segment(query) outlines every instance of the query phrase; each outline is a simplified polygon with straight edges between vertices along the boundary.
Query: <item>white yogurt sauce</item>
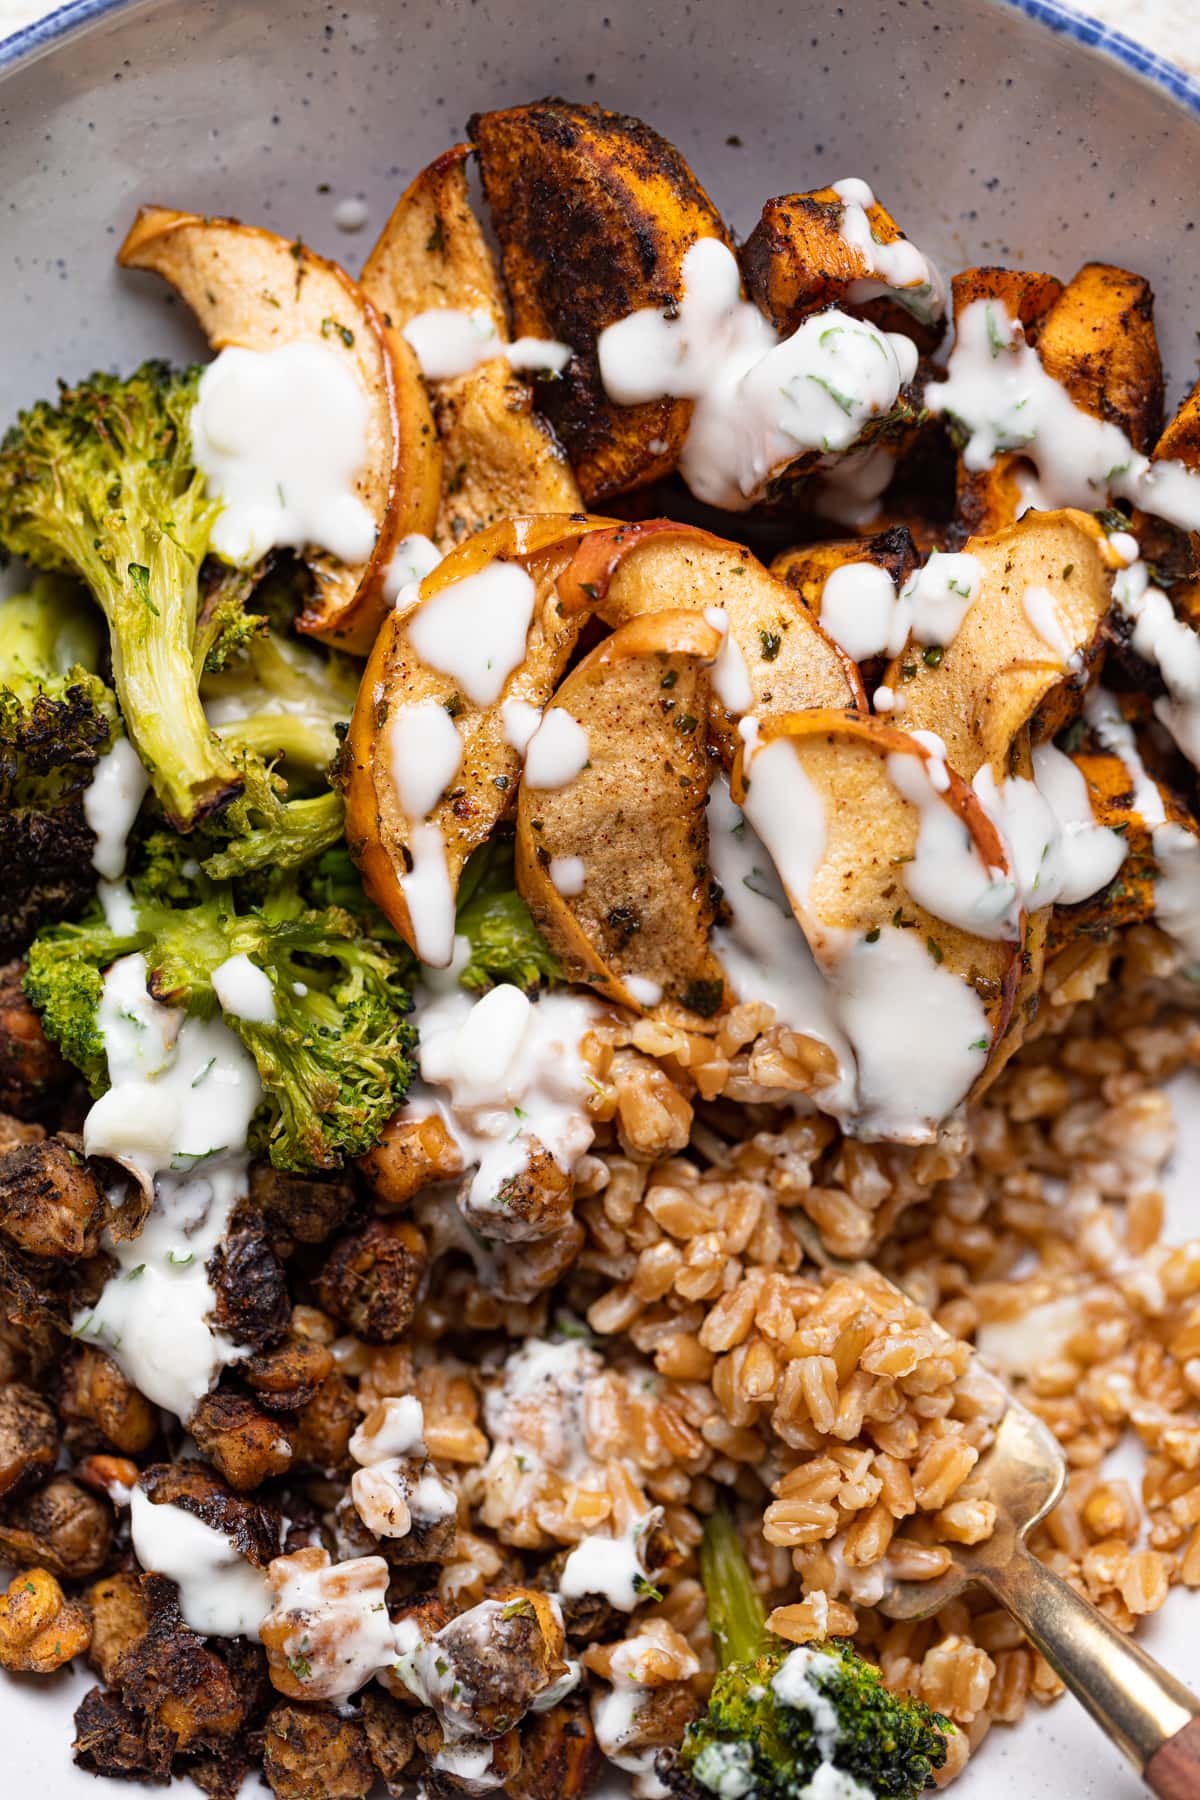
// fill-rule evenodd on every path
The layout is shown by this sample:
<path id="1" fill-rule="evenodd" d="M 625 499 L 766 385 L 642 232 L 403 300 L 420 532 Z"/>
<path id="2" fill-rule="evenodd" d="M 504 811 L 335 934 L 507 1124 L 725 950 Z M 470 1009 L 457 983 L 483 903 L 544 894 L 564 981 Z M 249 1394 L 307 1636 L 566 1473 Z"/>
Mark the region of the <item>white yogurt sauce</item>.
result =
<path id="1" fill-rule="evenodd" d="M 233 1206 L 247 1190 L 246 1134 L 262 1093 L 253 1060 L 221 1019 L 199 1020 L 157 1004 L 146 992 L 147 962 L 140 954 L 120 958 L 106 973 L 99 1014 L 112 1086 L 91 1108 L 84 1123 L 85 1154 L 110 1156 L 129 1166 L 156 1194 L 139 1238 L 107 1245 L 120 1266 L 92 1308 L 79 1310 L 73 1321 L 74 1335 L 103 1346 L 146 1397 L 185 1420 L 227 1363 L 246 1353 L 208 1323 L 216 1299 L 205 1266 L 223 1238 Z"/>
<path id="2" fill-rule="evenodd" d="M 351 1498 L 362 1520 L 377 1536 L 398 1539 L 408 1535 L 414 1522 L 420 1526 L 439 1522 L 457 1513 L 457 1494 L 425 1461 L 424 1420 L 421 1402 L 413 1395 L 386 1398 L 355 1431 L 349 1442 L 350 1453 L 360 1466 L 351 1479 Z"/>
<path id="3" fill-rule="evenodd" d="M 953 642 L 969 609 L 981 592 L 983 577 L 982 565 L 969 553 L 942 553 L 934 550 L 926 563 L 911 574 L 901 591 L 901 606 L 907 611 L 906 627 L 919 644 L 946 647 Z"/>
<path id="4" fill-rule="evenodd" d="M 367 561 L 375 543 L 375 521 L 356 491 L 356 480 L 366 463 L 369 403 L 346 350 L 323 344 L 298 342 L 263 351 L 227 346 L 203 372 L 191 421 L 193 453 L 210 495 L 222 503 L 210 540 L 216 555 L 237 566 L 250 566 L 274 546 L 319 547 L 350 566 Z"/>
<path id="5" fill-rule="evenodd" d="M 810 1716 L 814 1742 L 824 1762 L 832 1761 L 840 1737 L 837 1708 L 825 1692 L 818 1676 L 834 1671 L 827 1655 L 799 1646 L 789 1653 L 772 1678 L 771 1687 L 776 1700 L 782 1705 L 807 1712 Z"/>
<path id="6" fill-rule="evenodd" d="M 271 1606 L 266 1573 L 249 1562 L 224 1534 L 183 1508 L 169 1503 L 155 1504 L 139 1486 L 131 1493 L 130 1530 L 134 1550 L 143 1569 L 169 1577 L 178 1586 L 180 1609 L 185 1623 L 200 1634 L 222 1637 L 244 1636 L 258 1641 L 261 1624 Z"/>
<path id="7" fill-rule="evenodd" d="M 1122 835 L 1096 823 L 1085 779 L 1075 764 L 1052 744 L 1040 744 L 1033 752 L 1034 778 L 1008 777 L 998 784 L 986 763 L 979 771 L 972 786 L 1004 842 L 1013 879 L 1022 906 L 1029 912 L 1055 903 L 1072 904 L 1086 899 L 1110 883 L 1125 858 L 1127 846 Z"/>
<path id="8" fill-rule="evenodd" d="M 334 225 L 340 231 L 350 234 L 358 232 L 365 226 L 368 216 L 368 206 L 363 196 L 348 196 L 337 202 L 334 211 Z"/>
<path id="9" fill-rule="evenodd" d="M 473 703 L 482 708 L 496 703 L 510 675 L 523 660 L 535 597 L 534 581 L 518 563 L 496 560 L 476 573 L 446 587 L 427 600 L 412 615 L 408 625 L 409 642 L 424 663 L 455 680 Z"/>
<path id="10" fill-rule="evenodd" d="M 149 785 L 149 778 L 130 740 L 122 735 L 98 759 L 90 782 L 83 795 L 84 817 L 95 838 L 91 861 L 98 874 L 108 882 L 117 881 L 124 873 L 127 838 Z"/>
<path id="11" fill-rule="evenodd" d="M 139 930 L 137 909 L 128 885 L 122 880 L 112 881 L 102 879 L 97 886 L 97 893 L 106 923 L 111 931 L 120 936 L 134 937 Z"/>
<path id="12" fill-rule="evenodd" d="M 765 846 L 794 905 L 803 905 L 826 843 L 824 800 L 801 766 L 790 740 L 781 737 L 758 748 L 752 756 L 746 751 L 747 786 L 743 806 L 745 817 Z"/>
<path id="13" fill-rule="evenodd" d="M 908 239 L 901 237 L 887 244 L 877 241 L 866 209 L 875 203 L 874 193 L 866 182 L 853 178 L 831 184 L 843 203 L 839 234 L 845 243 L 858 252 L 876 279 L 861 278 L 850 282 L 846 294 L 851 303 L 861 303 L 879 297 L 894 299 L 922 323 L 932 323 L 945 315 L 946 287 L 938 268 Z"/>
<path id="14" fill-rule="evenodd" d="M 514 369 L 561 373 L 573 355 L 571 347 L 558 341 L 524 337 L 508 345 L 501 339 L 492 316 L 484 309 L 470 311 L 448 308 L 433 308 L 411 317 L 401 332 L 415 352 L 423 375 L 429 380 L 442 380 L 464 375 L 486 361 L 503 356 Z"/>
<path id="15" fill-rule="evenodd" d="M 959 320 L 945 381 L 927 386 L 924 401 L 930 412 L 957 420 L 967 436 L 962 460 L 970 471 L 988 469 L 1000 452 L 1017 451 L 1036 465 L 1040 498 L 1051 505 L 1096 508 L 1110 495 L 1124 498 L 1185 530 L 1200 529 L 1200 476 L 1174 460 L 1154 462 L 1136 450 L 1117 424 L 1096 418 L 1075 405 L 1065 388 L 1047 374 L 1035 350 L 1026 343 L 1023 329 L 1000 302 L 983 299 L 970 303 Z"/>
<path id="16" fill-rule="evenodd" d="M 506 742 L 523 758 L 530 741 L 542 720 L 542 710 L 528 702 L 517 698 L 507 698 L 501 704 L 501 729 Z"/>
<path id="17" fill-rule="evenodd" d="M 1154 712 L 1193 766 L 1200 767 L 1200 637 L 1188 623 L 1177 617 L 1166 593 L 1151 584 L 1146 564 L 1137 558 L 1117 573 L 1113 583 L 1113 599 L 1120 611 L 1133 622 L 1132 649 L 1158 670 L 1167 689 L 1166 696 L 1155 701 Z M 1129 534 L 1116 534 L 1111 543 L 1127 539 Z"/>
<path id="18" fill-rule="evenodd" d="M 405 535 L 397 544 L 384 577 L 383 591 L 386 601 L 403 611 L 418 598 L 420 582 L 443 560 L 442 554 L 429 538 L 419 533 Z"/>
<path id="19" fill-rule="evenodd" d="M 450 877 L 443 835 L 438 825 L 423 823 L 414 825 L 408 842 L 413 866 L 398 880 L 409 911 L 417 954 L 421 961 L 434 969 L 449 966 L 454 948 L 455 899 Z"/>
<path id="20" fill-rule="evenodd" d="M 917 368 L 917 351 L 911 340 L 833 310 L 814 315 L 784 341 L 755 306 L 742 299 L 737 259 L 718 239 L 701 238 L 688 249 L 682 264 L 682 297 L 670 312 L 643 308 L 602 331 L 597 346 L 601 377 L 608 396 L 620 405 L 633 405 L 671 396 L 696 401 L 679 465 L 687 485 L 698 498 L 730 510 L 743 510 L 768 478 L 812 450 L 827 454 L 849 450 L 871 420 L 890 411 Z"/>
<path id="21" fill-rule="evenodd" d="M 583 1105 L 592 1088 L 579 1044 L 598 1016 L 596 1002 L 570 992 L 546 992 L 535 1005 L 518 987 L 502 983 L 477 1000 L 447 982 L 418 1007 L 421 1083 L 409 1100 L 410 1115 L 437 1114 L 460 1149 L 465 1165 L 476 1170 L 469 1189 L 472 1207 L 502 1211 L 501 1185 L 526 1168 L 534 1140 L 568 1173 L 591 1144 L 595 1129 Z"/>
<path id="22" fill-rule="evenodd" d="M 831 572 L 822 588 L 819 621 L 823 629 L 857 662 L 884 653 L 895 656 L 902 649 L 907 636 L 906 625 L 898 607 L 895 584 L 886 570 L 868 561 L 844 563 Z"/>
<path id="23" fill-rule="evenodd" d="M 882 511 L 881 498 L 889 484 L 895 467 L 895 453 L 887 444 L 877 443 L 840 456 L 832 455 L 820 461 L 813 504 L 815 511 L 830 520 L 859 530 L 877 519 Z"/>
<path id="24" fill-rule="evenodd" d="M 430 697 L 412 704 L 394 707 L 385 722 L 384 733 L 391 777 L 403 812 L 414 822 L 430 814 L 458 773 L 462 763 L 463 745 L 457 726 L 442 702 Z"/>
<path id="25" fill-rule="evenodd" d="M 349 1441 L 350 1453 L 360 1465 L 367 1466 L 394 1457 L 425 1453 L 423 1406 L 415 1394 L 385 1397 L 372 1412 L 356 1429 Z"/>
<path id="26" fill-rule="evenodd" d="M 901 869 L 904 883 L 913 900 L 936 917 L 980 937 L 994 940 L 1019 939 L 1021 932 L 1020 906 L 1015 879 L 1003 869 L 986 864 L 967 826 L 945 797 L 945 763 L 906 753 L 893 753 L 885 759 L 889 781 L 919 812 L 920 821 L 914 857 Z"/>
<path id="27" fill-rule="evenodd" d="M 1078 669 L 1081 664 L 1081 655 L 1072 642 L 1063 624 L 1056 598 L 1050 590 L 1040 585 L 1025 586 L 1022 597 L 1022 607 L 1028 621 L 1042 641 L 1049 646 L 1056 658 L 1066 669 Z"/>
<path id="28" fill-rule="evenodd" d="M 661 1001 L 663 993 L 662 985 L 649 978 L 633 974 L 624 976 L 624 984 L 637 1002 L 644 1007 L 653 1007 Z"/>
<path id="29" fill-rule="evenodd" d="M 349 1559 L 331 1566 L 327 1557 L 323 1566 L 307 1567 L 295 1555 L 273 1559 L 267 1575 L 273 1599 L 269 1616 L 292 1617 L 292 1627 L 282 1646 L 288 1660 L 303 1658 L 309 1665 L 309 1674 L 304 1678 L 306 1699 L 340 1702 L 347 1699 L 395 1659 L 398 1628 L 391 1623 L 386 1603 L 390 1574 L 388 1562 L 377 1556 Z"/>
<path id="30" fill-rule="evenodd" d="M 586 881 L 586 866 L 582 858 L 574 856 L 552 858 L 547 869 L 551 882 L 557 892 L 567 899 L 578 896 L 582 891 Z"/>
<path id="31" fill-rule="evenodd" d="M 617 1610 L 630 1614 L 641 1601 L 651 1585 L 643 1558 L 646 1541 L 661 1520 L 662 1508 L 654 1508 L 632 1521 L 627 1530 L 619 1536 L 594 1533 L 585 1538 L 570 1552 L 563 1566 L 559 1585 L 561 1594 L 568 1599 L 579 1599 L 589 1595 L 601 1595 Z"/>
<path id="32" fill-rule="evenodd" d="M 898 655 L 911 635 L 919 644 L 947 646 L 954 640 L 983 583 L 980 562 L 968 553 L 945 554 L 936 552 L 906 580 L 898 595 L 887 571 L 869 562 L 843 564 L 829 575 L 822 590 L 820 624 L 857 662 L 878 654 Z M 891 696 L 890 688 L 877 691 L 876 711 L 891 710 L 879 701 L 879 693 Z"/>
<path id="33" fill-rule="evenodd" d="M 982 1004 L 970 988 L 932 960 L 919 933 L 887 926 L 874 943 L 827 935 L 822 970 L 793 915 L 770 853 L 731 801 L 726 783 L 718 776 L 711 788 L 708 809 L 710 866 L 730 905 L 733 924 L 714 928 L 713 946 L 736 999 L 771 1003 L 780 1022 L 829 1046 L 838 1061 L 835 1079 L 812 1093 L 814 1103 L 857 1134 L 920 1141 L 955 1109 L 985 1064 L 991 1034 Z M 787 845 L 789 806 L 787 787 L 781 783 L 774 833 Z M 913 1018 L 923 1020 L 919 1057 L 913 1054 Z M 803 876 L 803 853 L 793 858 Z"/>
<path id="34" fill-rule="evenodd" d="M 1135 810 L 1150 829 L 1152 847 L 1158 868 L 1155 884 L 1155 915 L 1160 925 L 1179 946 L 1190 963 L 1200 960 L 1200 842 L 1182 826 L 1167 820 L 1162 794 L 1146 769 L 1137 748 L 1135 735 L 1113 696 L 1097 686 L 1088 693 L 1084 708 L 1085 718 L 1101 746 L 1119 757 L 1129 774 Z"/>
<path id="35" fill-rule="evenodd" d="M 227 959 L 212 971 L 212 985 L 223 1012 L 251 1023 L 274 1024 L 277 1018 L 274 991 L 270 977 L 254 964 L 246 954 L 237 954 Z"/>
<path id="36" fill-rule="evenodd" d="M 705 608 L 704 617 L 709 625 L 720 633 L 723 641 L 717 657 L 711 668 L 711 684 L 718 700 L 731 714 L 740 715 L 748 711 L 753 702 L 753 693 L 744 657 L 738 644 L 728 628 L 728 620 L 724 609 L 717 607 Z"/>
<path id="37" fill-rule="evenodd" d="M 524 781 L 531 789 L 557 791 L 571 784 L 588 764 L 590 751 L 586 730 L 564 708 L 555 706 L 549 709 L 526 743 Z"/>

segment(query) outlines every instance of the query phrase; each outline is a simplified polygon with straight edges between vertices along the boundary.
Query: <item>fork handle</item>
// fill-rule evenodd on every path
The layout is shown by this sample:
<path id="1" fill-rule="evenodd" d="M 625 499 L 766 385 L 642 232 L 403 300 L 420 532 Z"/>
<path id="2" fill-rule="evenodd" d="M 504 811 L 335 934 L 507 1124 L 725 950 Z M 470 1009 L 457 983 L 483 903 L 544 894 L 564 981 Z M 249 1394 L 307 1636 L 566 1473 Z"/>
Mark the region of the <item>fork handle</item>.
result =
<path id="1" fill-rule="evenodd" d="M 1005 1565 L 979 1571 L 979 1580 L 1012 1615 L 1065 1684 L 1140 1773 L 1153 1793 L 1165 1800 L 1200 1800 L 1200 1701 L 1018 1541 Z"/>

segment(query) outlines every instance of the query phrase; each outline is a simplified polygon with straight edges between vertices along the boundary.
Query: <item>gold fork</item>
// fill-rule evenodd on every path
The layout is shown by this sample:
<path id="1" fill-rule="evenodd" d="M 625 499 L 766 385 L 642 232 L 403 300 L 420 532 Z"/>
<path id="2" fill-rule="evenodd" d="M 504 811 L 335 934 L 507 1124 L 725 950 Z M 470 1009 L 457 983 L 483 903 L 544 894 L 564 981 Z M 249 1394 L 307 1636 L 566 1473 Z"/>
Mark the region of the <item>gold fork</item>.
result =
<path id="1" fill-rule="evenodd" d="M 1029 1550 L 1025 1539 L 1062 1496 L 1068 1474 L 1063 1449 L 1047 1427 L 978 1362 L 975 1371 L 993 1385 L 1005 1408 L 993 1442 L 974 1468 L 998 1511 L 991 1538 L 974 1546 L 947 1545 L 953 1560 L 944 1575 L 930 1581 L 889 1581 L 877 1606 L 894 1620 L 918 1620 L 932 1615 L 970 1584 L 978 1584 L 1007 1610 L 1066 1685 L 1162 1800 L 1200 1800 L 1200 1701 Z M 873 1266 L 832 1257 L 806 1219 L 798 1233 L 811 1260 L 836 1272 L 887 1281 Z"/>

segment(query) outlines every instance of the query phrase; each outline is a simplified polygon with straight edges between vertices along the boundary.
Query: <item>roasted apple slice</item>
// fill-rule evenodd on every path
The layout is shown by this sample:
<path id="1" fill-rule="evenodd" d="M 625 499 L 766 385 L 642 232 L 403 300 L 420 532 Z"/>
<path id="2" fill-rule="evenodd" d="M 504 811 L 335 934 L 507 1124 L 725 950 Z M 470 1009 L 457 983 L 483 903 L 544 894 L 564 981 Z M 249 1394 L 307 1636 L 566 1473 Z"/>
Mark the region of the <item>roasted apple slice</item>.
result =
<path id="1" fill-rule="evenodd" d="M 414 604 L 389 613 L 368 661 L 350 728 L 346 798 L 346 838 L 371 896 L 424 961 L 439 967 L 451 959 L 457 880 L 466 859 L 514 804 L 524 747 L 577 642 L 582 620 L 563 618 L 555 586 L 589 520 L 563 516 L 508 521 L 473 537 L 424 579 Z"/>
<path id="2" fill-rule="evenodd" d="M 388 334 L 368 298 L 340 267 L 294 242 L 262 229 L 159 207 L 142 207 L 117 256 L 122 266 L 152 271 L 170 283 L 194 312 L 212 347 L 269 351 L 293 344 L 319 345 L 346 359 L 367 402 L 366 456 L 355 482 L 355 493 L 375 527 L 374 547 L 360 560 L 346 561 L 315 545 L 304 548 L 316 591 L 297 621 L 299 629 L 363 655 L 368 651 L 389 604 L 384 589 L 396 542 L 410 533 L 428 533 L 434 525 L 440 484 L 440 457 L 430 410 L 414 357 L 407 345 Z"/>
<path id="3" fill-rule="evenodd" d="M 862 182 L 853 181 L 803 194 L 789 194 L 769 200 L 739 255 L 747 292 L 780 332 L 790 335 L 809 314 L 831 306 L 871 318 L 886 329 L 905 332 L 926 352 L 934 348 L 941 336 L 946 291 L 937 270 L 906 237 L 890 213 Z"/>
<path id="4" fill-rule="evenodd" d="M 812 706 L 865 706 L 861 682 L 853 662 L 823 632 L 793 594 L 744 548 L 696 528 L 656 519 L 616 527 L 585 536 L 558 586 L 567 617 L 587 608 L 616 628 L 643 616 L 681 608 L 705 615 L 726 638 L 710 679 L 710 722 L 714 740 L 727 767 L 731 766 L 739 740 L 736 727 L 744 715 L 766 716 Z"/>
<path id="5" fill-rule="evenodd" d="M 517 812 L 517 882 L 532 914 L 568 975 L 635 1011 L 650 1011 L 696 1024 L 712 1016 L 723 1003 L 723 976 L 709 945 L 714 903 L 707 875 L 706 804 L 711 773 L 706 730 L 708 672 L 722 646 L 721 633 L 695 613 L 675 610 L 634 618 L 595 648 L 562 683 L 528 752 Z"/>
<path id="6" fill-rule="evenodd" d="M 734 769 L 732 795 L 770 854 L 828 992 L 828 1017 L 823 1029 L 853 1077 L 831 1106 L 854 1134 L 926 1142 L 978 1081 L 1008 1022 L 1019 972 L 1022 920 L 1001 840 L 973 792 L 929 747 L 884 721 L 861 714 L 815 710 L 768 721 L 757 744 L 743 750 Z"/>
<path id="7" fill-rule="evenodd" d="M 691 402 L 670 398 L 622 408 L 607 399 L 599 373 L 595 340 L 604 328 L 643 307 L 662 308 L 682 298 L 682 258 L 699 237 L 730 241 L 718 212 L 677 150 L 639 120 L 591 107 L 547 100 L 474 117 L 467 128 L 479 151 L 485 194 L 498 240 L 516 335 L 561 340 L 575 352 L 561 379 L 547 386 L 539 398 L 566 447 L 583 495 L 590 503 L 652 483 L 674 469 L 691 416 Z"/>
<path id="8" fill-rule="evenodd" d="M 494 354 L 470 370 L 431 383 L 434 414 L 443 450 L 442 497 L 433 537 L 443 551 L 503 517 L 539 512 L 572 512 L 581 509 L 580 493 L 564 451 L 547 421 L 534 411 L 532 388 L 501 353 L 508 340 L 505 300 L 491 254 L 470 202 L 465 164 L 472 148 L 464 143 L 449 150 L 418 175 L 397 204 L 363 270 L 360 284 L 393 330 L 401 331 L 420 315 L 465 315 Z"/>
<path id="9" fill-rule="evenodd" d="M 949 762 L 970 782 L 985 763 L 998 781 L 1010 772 L 1010 748 L 1024 727 L 1033 726 L 1035 740 L 1054 735 L 1078 709 L 1090 667 L 1100 652 L 1099 629 L 1110 607 L 1114 558 L 1093 516 L 1066 508 L 1056 512 L 1032 514 L 992 536 L 969 539 L 962 554 L 973 559 L 972 596 L 950 641 L 942 646 L 912 641 L 888 668 L 884 681 L 902 727 L 936 732 L 946 745 Z M 924 568 L 936 573 L 936 560 Z"/>

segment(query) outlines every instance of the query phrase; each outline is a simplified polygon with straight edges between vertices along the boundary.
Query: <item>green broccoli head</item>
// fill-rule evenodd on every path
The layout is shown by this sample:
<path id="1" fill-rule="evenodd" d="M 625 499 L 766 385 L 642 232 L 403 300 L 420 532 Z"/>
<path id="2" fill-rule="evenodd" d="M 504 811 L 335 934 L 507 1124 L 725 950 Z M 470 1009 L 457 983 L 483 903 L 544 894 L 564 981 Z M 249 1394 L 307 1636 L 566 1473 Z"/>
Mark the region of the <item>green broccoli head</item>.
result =
<path id="1" fill-rule="evenodd" d="M 200 573 L 216 511 L 192 462 L 189 426 L 200 370 L 176 372 L 159 362 L 146 362 L 127 380 L 99 373 L 24 412 L 0 444 L 0 546 L 41 568 L 76 574 L 86 583 L 108 621 L 114 682 L 125 724 L 167 815 L 182 830 L 221 805 L 241 786 L 237 771 L 204 717 L 195 666 Z"/>
<path id="2" fill-rule="evenodd" d="M 767 1634 L 764 1615 L 733 1520 L 721 1509 L 707 1523 L 700 1557 L 710 1616 L 721 1665 L 705 1715 L 688 1725 L 672 1776 L 674 1787 L 697 1800 L 716 1794 L 720 1800 L 809 1800 L 818 1771 L 827 1764 L 859 1785 L 865 1800 L 910 1800 L 926 1788 L 947 1757 L 945 1735 L 953 1726 L 921 1702 L 891 1693 L 876 1668 L 839 1640 L 799 1647 Z"/>
<path id="3" fill-rule="evenodd" d="M 416 1035 L 407 1018 L 411 1004 L 404 977 L 409 964 L 388 947 L 366 936 L 352 916 L 337 907 L 310 908 L 290 877 L 276 877 L 254 908 L 240 908 L 231 885 L 211 882 L 178 852 L 179 839 L 164 831 L 146 840 L 130 884 L 137 924 L 127 935 L 111 931 L 97 906 L 80 923 L 44 929 L 30 946 L 25 987 L 50 1037 L 87 1078 L 95 1095 L 109 1084 L 97 1016 L 104 970 L 117 957 L 137 950 L 146 956 L 149 990 L 157 1000 L 205 1017 L 217 1009 L 213 973 L 231 957 L 244 955 L 271 980 L 276 1018 L 268 1023 L 224 1015 L 255 1060 L 264 1090 L 254 1147 L 267 1152 L 277 1167 L 299 1171 L 333 1169 L 370 1148 L 407 1093 Z"/>
<path id="4" fill-rule="evenodd" d="M 471 948 L 470 959 L 458 978 L 468 990 L 483 990 L 506 981 L 528 991 L 544 980 L 562 979 L 561 966 L 541 935 L 515 883 L 513 846 L 511 840 L 493 839 L 482 846 L 469 858 L 460 888 L 455 932 L 468 938 Z"/>
<path id="5" fill-rule="evenodd" d="M 222 814 L 201 828 L 202 839 L 221 845 L 203 858 L 202 868 L 212 880 L 227 881 L 265 871 L 287 871 L 308 863 L 339 842 L 343 836 L 344 804 L 340 793 L 330 789 L 307 798 L 285 799 L 287 785 L 254 752 L 234 752 L 234 760 L 244 777 L 244 790 Z"/>
<path id="6" fill-rule="evenodd" d="M 95 889 L 94 836 L 85 816 L 84 799 L 98 760 L 119 732 L 114 697 L 96 672 L 101 656 L 100 630 L 72 585 L 58 577 L 40 576 L 29 593 L 0 602 L 0 860 L 5 871 L 4 898 L 0 906 L 0 957 L 17 953 L 44 921 L 70 917 L 87 904 Z"/>

